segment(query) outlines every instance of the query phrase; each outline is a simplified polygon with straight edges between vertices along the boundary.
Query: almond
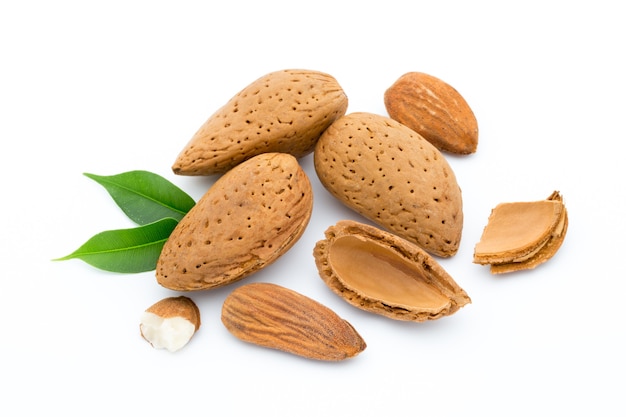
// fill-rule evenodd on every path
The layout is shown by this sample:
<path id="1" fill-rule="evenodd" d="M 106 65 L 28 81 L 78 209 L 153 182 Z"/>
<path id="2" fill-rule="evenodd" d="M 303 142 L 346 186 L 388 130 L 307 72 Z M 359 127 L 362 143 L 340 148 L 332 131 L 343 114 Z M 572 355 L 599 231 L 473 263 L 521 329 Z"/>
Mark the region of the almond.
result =
<path id="1" fill-rule="evenodd" d="M 315 262 L 321 278 L 333 292 L 355 307 L 396 320 L 423 322 L 451 315 L 471 301 L 468 295 L 440 265 L 437 261 L 422 249 L 406 240 L 372 226 L 349 220 L 339 222 L 325 231 L 325 239 L 318 241 L 314 250 Z"/>
<path id="2" fill-rule="evenodd" d="M 186 345 L 201 325 L 200 313 L 198 307 L 190 298 L 183 296 L 177 297 L 169 297 L 161 300 L 150 307 L 145 311 L 141 317 L 140 324 L 140 332 L 143 338 L 147 341 L 155 348 L 159 349 L 164 348 L 172 352 L 179 350 Z"/>
<path id="3" fill-rule="evenodd" d="M 492 211 L 480 240 L 475 246 L 474 257 L 474 263 L 491 266 L 490 271 L 495 274 L 531 269 L 545 262 L 554 256 L 563 243 L 568 227 L 568 215 L 560 193 L 556 190 L 547 199 L 538 201 L 505 203 L 498 204 Z"/>
<path id="4" fill-rule="evenodd" d="M 282 153 L 265 153 L 247 160 L 220 177 L 178 224 L 164 245 L 156 266 L 156 276 L 158 283 L 167 288 L 180 291 L 202 290 L 221 286 L 240 280 L 272 263 L 293 246 L 303 234 L 311 216 L 313 199 L 310 181 L 294 156 Z"/>
<path id="5" fill-rule="evenodd" d="M 413 130 L 389 118 L 369 113 L 353 113 L 344 116 L 332 124 L 319 139 L 314 154 L 314 166 L 320 181 L 329 192 L 346 205 L 383 228 L 421 246 L 430 253 L 444 257 L 452 256 L 458 251 L 463 227 L 462 195 L 454 173 L 442 153 Z"/>
<path id="6" fill-rule="evenodd" d="M 438 78 L 421 72 L 410 72 L 403 75 L 392 85 L 387 89 L 384 95 L 384 102 L 388 113 L 391 118 L 407 126 L 416 131 L 440 150 L 458 154 L 470 154 L 476 152 L 478 141 L 478 126 L 476 118 L 472 110 L 466 101 L 456 89 Z"/>
<path id="7" fill-rule="evenodd" d="M 347 97 L 335 78 L 328 74 L 311 70 L 289 69 L 270 73 L 256 80 L 239 92 L 222 107 L 215 112 L 199 129 L 180 153 L 172 167 L 175 174 L 184 175 L 209 175 L 225 172 L 250 157 L 263 153 L 272 152 L 289 153 L 299 158 L 312 152 L 316 142 L 320 135 L 332 122 L 345 113 L 348 103 Z"/>
<path id="8" fill-rule="evenodd" d="M 294 291 L 275 284 L 265 283 L 252 283 L 241 286 L 230 293 L 224 301 L 221 316 L 224 325 L 237 339 L 257 345 L 286 352 L 311 359 L 326 361 L 339 361 L 356 356 L 366 348 L 366 343 L 352 326 L 327 307 L 312 299 Z"/>

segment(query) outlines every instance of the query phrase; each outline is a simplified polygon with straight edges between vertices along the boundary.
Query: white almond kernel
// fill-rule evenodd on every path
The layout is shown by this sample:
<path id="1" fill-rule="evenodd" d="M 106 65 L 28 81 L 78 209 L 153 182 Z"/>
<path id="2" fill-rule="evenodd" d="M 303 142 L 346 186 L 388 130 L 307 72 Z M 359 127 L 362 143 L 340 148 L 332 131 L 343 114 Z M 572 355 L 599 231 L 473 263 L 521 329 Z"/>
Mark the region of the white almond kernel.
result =
<path id="1" fill-rule="evenodd" d="M 166 349 L 171 352 L 175 352 L 183 347 L 188 343 L 200 326 L 201 322 L 199 310 L 196 304 L 190 298 L 183 296 L 165 298 L 154 304 L 142 313 L 140 320 L 140 332 L 142 337 L 152 345 L 155 349 Z"/>

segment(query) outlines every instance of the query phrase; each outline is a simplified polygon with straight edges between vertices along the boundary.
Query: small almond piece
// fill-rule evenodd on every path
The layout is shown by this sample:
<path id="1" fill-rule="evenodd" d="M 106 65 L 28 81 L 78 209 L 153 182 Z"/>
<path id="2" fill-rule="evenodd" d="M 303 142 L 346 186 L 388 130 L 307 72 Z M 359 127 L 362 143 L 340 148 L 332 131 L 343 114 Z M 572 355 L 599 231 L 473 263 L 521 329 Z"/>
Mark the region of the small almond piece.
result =
<path id="1" fill-rule="evenodd" d="M 269 348 L 283 351 L 307 358 L 325 361 L 339 361 L 356 356 L 366 348 L 365 342 L 352 326 L 327 307 L 297 292 L 275 284 L 265 283 L 251 283 L 240 287 L 231 292 L 224 301 L 221 318 L 224 325 L 234 336 L 243 341 Z"/>
<path id="2" fill-rule="evenodd" d="M 458 154 L 470 154 L 476 152 L 478 141 L 478 126 L 476 118 L 470 107 L 458 91 L 445 82 L 433 76 L 419 72 L 410 72 L 401 76 L 384 94 L 384 102 L 388 113 L 391 118 L 407 126 L 416 131 L 440 150 Z"/>
<path id="3" fill-rule="evenodd" d="M 345 219 L 328 228 L 325 234 L 326 238 L 317 243 L 314 250 L 314 257 L 320 276 L 332 291 L 357 308 L 397 320 L 422 322 L 436 319 L 453 314 L 471 301 L 468 295 L 438 263 L 433 257 L 416 245 L 395 235 L 372 226 Z"/>
<path id="4" fill-rule="evenodd" d="M 160 349 L 165 348 L 171 352 L 175 352 L 185 346 L 199 328 L 201 323 L 200 314 L 198 307 L 190 298 L 184 296 L 164 298 L 150 307 L 142 314 L 140 321 L 140 332 L 143 338 L 149 342 L 155 348 Z"/>
<path id="5" fill-rule="evenodd" d="M 480 240 L 475 246 L 474 257 L 474 263 L 485 265 L 491 265 L 491 273 L 498 274 L 534 268 L 552 258 L 563 243 L 568 226 L 568 215 L 559 191 L 555 191 L 547 199 L 532 202 L 499 203 L 492 211 Z"/>

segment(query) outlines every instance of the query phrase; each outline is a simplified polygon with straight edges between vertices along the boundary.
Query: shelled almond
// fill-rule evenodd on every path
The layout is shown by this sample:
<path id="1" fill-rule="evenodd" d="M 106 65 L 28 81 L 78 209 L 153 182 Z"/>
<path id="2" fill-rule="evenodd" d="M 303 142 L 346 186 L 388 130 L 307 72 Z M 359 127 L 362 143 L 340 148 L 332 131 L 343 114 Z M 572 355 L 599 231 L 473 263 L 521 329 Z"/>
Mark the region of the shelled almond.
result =
<path id="1" fill-rule="evenodd" d="M 333 311 L 320 303 L 290 289 L 272 283 L 250 283 L 242 286 L 232 291 L 224 301 L 221 316 L 223 324 L 234 336 L 243 341 L 268 348 L 275 349 L 311 359 L 327 361 L 340 361 L 356 356 L 366 348 L 366 344 L 351 324 L 341 318 Z"/>

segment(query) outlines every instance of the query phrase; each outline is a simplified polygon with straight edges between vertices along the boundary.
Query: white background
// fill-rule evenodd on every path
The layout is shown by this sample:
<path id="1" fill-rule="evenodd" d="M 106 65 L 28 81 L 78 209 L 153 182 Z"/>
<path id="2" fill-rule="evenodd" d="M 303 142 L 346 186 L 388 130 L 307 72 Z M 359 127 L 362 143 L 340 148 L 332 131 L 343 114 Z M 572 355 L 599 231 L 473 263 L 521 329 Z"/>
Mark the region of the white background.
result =
<path id="1" fill-rule="evenodd" d="M 0 415 L 255 415 L 288 416 L 329 415 L 624 415 L 625 327 L 623 266 L 626 204 L 623 155 L 626 85 L 624 13 L 619 1 L 456 1 L 264 2 L 62 1 L 7 1 L 0 3 L 0 77 L 1 196 L 0 349 Z M 474 301 L 453 316 L 425 324 L 397 322 L 356 309 L 332 293 L 318 277 L 311 251 L 327 227 L 343 218 L 361 219 L 332 198 L 317 181 L 310 156 L 301 161 L 313 184 L 315 200 L 311 223 L 296 245 L 273 265 L 240 283 L 271 282 L 287 286 L 325 304 L 354 325 L 369 345 L 360 356 L 340 363 L 322 363 L 246 344 L 232 337 L 220 322 L 221 303 L 234 286 L 190 295 L 201 309 L 203 325 L 187 347 L 175 353 L 154 349 L 139 336 L 138 321 L 141 312 L 155 302 L 174 293 L 157 285 L 153 273 L 124 275 L 101 272 L 80 261 L 54 262 L 100 231 L 132 226 L 102 188 L 82 173 L 109 175 L 142 168 L 162 175 L 198 199 L 216 178 L 174 177 L 170 168 L 177 154 L 205 119 L 239 90 L 265 73 L 286 68 L 314 69 L 333 74 L 350 98 L 348 112 L 367 111 L 386 115 L 382 94 L 399 76 L 408 71 L 425 71 L 453 85 L 471 105 L 479 122 L 480 140 L 475 155 L 448 158 L 463 191 L 465 222 L 459 253 L 440 262 Z M 562 192 L 571 219 L 566 241 L 553 259 L 533 271 L 492 277 L 487 268 L 472 263 L 473 251 L 492 207 L 501 202 L 540 200 L 556 189 Z"/>

